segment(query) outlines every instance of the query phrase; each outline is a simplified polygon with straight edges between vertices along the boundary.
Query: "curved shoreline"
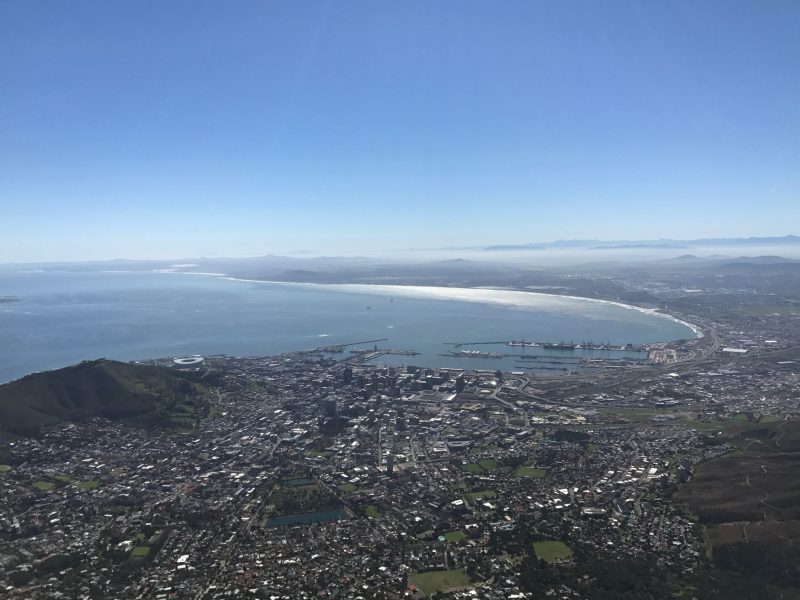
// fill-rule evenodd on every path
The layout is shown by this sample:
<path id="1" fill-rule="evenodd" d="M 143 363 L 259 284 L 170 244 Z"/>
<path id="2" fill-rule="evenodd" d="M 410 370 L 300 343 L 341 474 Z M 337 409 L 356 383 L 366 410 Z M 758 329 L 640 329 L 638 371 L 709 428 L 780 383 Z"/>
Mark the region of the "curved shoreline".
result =
<path id="1" fill-rule="evenodd" d="M 527 309 L 534 308 L 531 304 L 515 302 L 503 299 L 502 295 L 512 295 L 517 298 L 524 299 L 535 297 L 548 300 L 565 299 L 577 301 L 585 301 L 614 306 L 669 320 L 685 327 L 695 334 L 695 340 L 705 337 L 699 326 L 659 310 L 642 307 L 617 301 L 579 296 L 515 290 L 457 287 L 400 285 L 390 284 L 371 284 L 288 282 L 239 278 L 225 275 L 205 274 L 211 276 L 232 281 L 337 290 L 347 293 L 353 292 L 370 293 L 388 296 L 387 291 L 408 297 L 459 301 L 490 304 Z"/>

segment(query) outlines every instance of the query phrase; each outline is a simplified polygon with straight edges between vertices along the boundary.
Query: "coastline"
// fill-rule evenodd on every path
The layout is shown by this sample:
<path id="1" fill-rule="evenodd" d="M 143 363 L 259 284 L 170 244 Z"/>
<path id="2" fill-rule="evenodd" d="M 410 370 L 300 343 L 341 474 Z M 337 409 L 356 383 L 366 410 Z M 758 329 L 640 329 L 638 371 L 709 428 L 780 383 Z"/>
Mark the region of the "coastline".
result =
<path id="1" fill-rule="evenodd" d="M 235 277 L 220 273 L 142 270 L 107 270 L 93 275 L 111 279 L 128 275 L 194 275 L 195 284 L 186 284 L 186 294 L 192 294 L 193 288 L 206 289 L 198 280 L 206 278 L 210 281 L 222 279 L 250 284 L 256 294 L 260 284 L 271 286 L 276 290 L 310 290 L 305 303 L 314 301 L 314 290 L 321 292 L 327 291 L 340 295 L 341 299 L 330 299 L 357 308 L 375 303 L 373 308 L 392 306 L 388 302 L 393 296 L 396 308 L 388 311 L 387 315 L 396 315 L 407 311 L 402 305 L 412 306 L 412 299 L 432 301 L 428 308 L 433 314 L 470 313 L 480 320 L 482 314 L 489 314 L 493 307 L 509 312 L 519 313 L 516 317 L 510 314 L 505 317 L 525 328 L 530 319 L 554 318 L 568 322 L 574 318 L 604 321 L 603 327 L 615 337 L 614 331 L 624 331 L 628 324 L 650 331 L 647 342 L 653 344 L 682 340 L 698 339 L 704 336 L 697 325 L 653 308 L 646 308 L 617 301 L 535 291 L 457 287 L 375 284 L 286 282 Z M 90 339 L 76 349 L 73 344 L 64 344 L 58 339 L 53 351 L 49 346 L 46 352 L 33 341 L 25 346 L 32 358 L 20 358 L 12 351 L 7 352 L 14 360 L 8 359 L 0 371 L 2 381 L 10 381 L 31 372 L 52 369 L 99 356 L 107 356 L 120 360 L 135 360 L 159 356 L 180 355 L 197 353 L 198 344 L 204 344 L 205 351 L 213 353 L 223 351 L 256 355 L 266 355 L 305 348 L 312 342 L 271 342 L 277 349 L 273 352 L 265 352 L 251 344 L 243 350 L 235 344 L 228 344 L 227 350 L 220 350 L 213 344 L 229 342 L 222 332 L 209 344 L 206 338 L 187 337 L 186 350 L 164 351 L 176 345 L 173 338 L 165 339 L 156 334 L 153 339 L 119 346 L 100 345 L 98 351 Z M 0 314 L 13 313 L 25 314 L 24 319 L 30 318 L 35 325 L 39 318 L 29 311 L 23 296 L 19 304 L 7 303 L 0 306 Z M 464 302 L 487 307 L 486 311 L 466 308 Z M 330 331 L 321 324 L 319 329 L 310 332 L 319 336 Z M 184 286 L 179 279 L 170 284 L 165 282 L 167 288 Z M 434 299 L 462 303 L 460 308 L 454 303 L 449 309 L 446 301 L 433 303 Z M 128 284 L 110 286 L 119 291 L 127 289 Z M 233 288 L 229 292 L 246 294 L 248 290 Z M 393 329 L 395 321 L 390 320 L 381 324 Z M 635 337 L 631 339 L 619 339 L 619 343 L 640 341 Z M 520 339 L 512 337 L 520 327 L 508 332 L 508 339 Z M 440 359 L 434 357 L 435 350 L 430 350 L 431 363 Z M 612 310 L 598 308 L 603 304 L 616 308 Z M 662 323 L 654 322 L 648 316 L 657 316 Z M 326 313 L 324 296 L 320 312 Z M 618 309 L 633 311 L 628 317 Z M 106 326 L 90 321 L 90 325 L 102 328 Z M 227 288 L 228 284 L 219 282 L 220 290 Z M 150 282 L 158 289 L 162 286 L 156 282 Z M 344 300 L 345 296 L 352 296 L 353 300 Z M 420 330 L 423 339 L 426 335 L 424 330 Z M 556 330 L 554 340 L 560 339 Z M 575 334 L 580 338 L 582 329 Z M 485 327 L 477 322 L 477 328 Z M 251 302 L 262 302 L 256 298 Z M 594 327 L 588 322 L 586 327 Z"/>
<path id="2" fill-rule="evenodd" d="M 618 301 L 564 294 L 553 294 L 544 292 L 477 287 L 416 286 L 412 285 L 293 282 L 239 278 L 223 273 L 195 271 L 185 271 L 175 267 L 143 271 L 131 270 L 106 270 L 100 272 L 111 273 L 149 273 L 202 276 L 241 282 L 326 289 L 336 289 L 346 292 L 376 293 L 384 296 L 386 290 L 393 291 L 397 295 L 404 295 L 410 297 L 462 301 L 498 305 L 525 309 L 533 307 L 528 303 L 513 302 L 502 298 L 502 294 L 509 294 L 521 299 L 527 299 L 535 297 L 547 299 L 566 299 L 578 301 L 585 301 L 614 306 L 669 320 L 687 328 L 695 335 L 695 339 L 701 339 L 705 337 L 701 328 L 695 324 L 660 310 L 642 307 Z M 473 294 L 483 292 L 500 295 L 478 298 Z"/>
<path id="3" fill-rule="evenodd" d="M 702 339 L 704 335 L 700 327 L 692 323 L 656 309 L 647 308 L 617 301 L 579 296 L 528 291 L 457 287 L 400 285 L 388 284 L 336 284 L 300 282 L 288 282 L 239 278 L 226 275 L 186 272 L 185 274 L 207 275 L 233 281 L 270 284 L 275 285 L 338 290 L 346 293 L 355 292 L 433 299 L 448 300 L 490 304 L 523 309 L 532 309 L 537 308 L 528 302 L 513 302 L 508 296 L 522 300 L 534 298 L 549 300 L 568 299 L 574 301 L 586 301 L 606 305 L 610 305 L 669 320 L 687 328 L 695 335 L 695 339 Z"/>

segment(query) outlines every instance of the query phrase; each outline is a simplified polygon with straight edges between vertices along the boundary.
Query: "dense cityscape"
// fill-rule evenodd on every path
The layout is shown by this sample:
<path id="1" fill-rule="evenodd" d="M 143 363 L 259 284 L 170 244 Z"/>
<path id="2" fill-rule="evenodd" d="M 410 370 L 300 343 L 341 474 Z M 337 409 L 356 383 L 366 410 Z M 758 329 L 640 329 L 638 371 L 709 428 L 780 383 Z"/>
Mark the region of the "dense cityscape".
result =
<path id="1" fill-rule="evenodd" d="M 0 0 L 0 600 L 800 600 L 800 0 L 423 1 L 391 2 Z"/>
<path id="2" fill-rule="evenodd" d="M 731 586 L 730 597 L 773 597 L 766 579 L 780 584 L 775 597 L 789 597 L 796 575 L 750 565 L 751 577 L 737 576 L 733 557 L 724 577 L 717 570 L 732 542 L 788 543 L 791 564 L 800 503 L 785 489 L 770 499 L 770 471 L 784 469 L 783 487 L 792 488 L 798 413 L 797 312 L 780 311 L 742 319 L 742 310 L 717 311 L 712 318 L 695 299 L 695 314 L 682 314 L 705 333 L 700 339 L 652 345 L 647 362 L 568 376 L 495 371 L 383 366 L 366 361 L 381 354 L 377 345 L 348 352 L 336 347 L 255 359 L 216 356 L 153 360 L 142 363 L 183 379 L 186 395 L 161 416 L 168 426 L 144 427 L 98 418 L 43 428 L 33 437 L 18 436 L 8 445 L 0 478 L 0 586 L 8 598 L 406 598 L 431 596 L 451 598 L 653 598 L 690 593 L 702 598 Z M 760 455 L 756 465 L 735 464 L 735 484 L 750 491 L 734 490 L 732 505 L 714 496 L 726 493 L 705 466 L 742 455 L 754 444 L 783 446 L 775 466 Z M 735 503 L 739 500 L 759 504 L 755 512 Z M 103 367 L 107 360 L 82 364 L 86 369 Z"/>

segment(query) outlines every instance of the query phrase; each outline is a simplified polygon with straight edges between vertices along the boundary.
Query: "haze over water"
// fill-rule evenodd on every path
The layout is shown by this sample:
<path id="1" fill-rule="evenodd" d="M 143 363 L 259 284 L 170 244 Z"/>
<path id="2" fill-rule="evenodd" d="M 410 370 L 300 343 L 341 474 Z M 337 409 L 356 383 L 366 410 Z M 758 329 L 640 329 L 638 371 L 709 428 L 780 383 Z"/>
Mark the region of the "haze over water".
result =
<path id="1" fill-rule="evenodd" d="M 483 360 L 439 356 L 453 348 L 445 344 L 520 339 L 544 341 L 586 341 L 636 344 L 696 337 L 688 327 L 672 320 L 611 304 L 563 297 L 498 291 L 407 287 L 302 285 L 239 281 L 207 276 L 158 273 L 7 272 L 0 274 L 0 297 L 11 296 L 19 301 L 0 305 L 0 381 L 7 381 L 34 372 L 100 357 L 128 360 L 195 354 L 227 354 L 235 356 L 256 356 L 385 338 L 378 347 L 420 351 L 420 355 L 386 357 L 390 364 L 487 369 L 515 369 L 515 359 Z M 465 346 L 469 349 L 510 351 L 503 347 Z"/>

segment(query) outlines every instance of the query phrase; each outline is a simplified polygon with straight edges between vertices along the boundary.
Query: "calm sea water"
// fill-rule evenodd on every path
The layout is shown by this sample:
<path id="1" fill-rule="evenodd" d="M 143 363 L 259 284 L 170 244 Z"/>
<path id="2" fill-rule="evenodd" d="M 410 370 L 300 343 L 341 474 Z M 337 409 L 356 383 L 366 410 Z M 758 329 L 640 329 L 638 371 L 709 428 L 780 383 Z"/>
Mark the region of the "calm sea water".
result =
<path id="1" fill-rule="evenodd" d="M 409 296 L 414 290 L 396 294 L 363 286 L 353 289 L 237 281 L 208 276 L 155 273 L 0 272 L 0 297 L 13 296 L 19 301 L 0 305 L 0 381 L 7 381 L 35 371 L 61 367 L 81 360 L 103 357 L 125 360 L 196 354 L 264 355 L 388 337 L 379 347 L 417 350 L 420 356 L 386 357 L 389 363 L 491 369 L 513 369 L 520 361 L 509 357 L 500 360 L 444 357 L 439 354 L 452 349 L 445 344 L 520 339 L 548 341 L 588 341 L 617 343 L 645 343 L 695 337 L 691 330 L 678 322 L 613 305 L 551 296 L 534 296 L 531 305 L 523 307 L 484 302 Z M 512 351 L 505 346 L 465 346 L 469 349 Z"/>

